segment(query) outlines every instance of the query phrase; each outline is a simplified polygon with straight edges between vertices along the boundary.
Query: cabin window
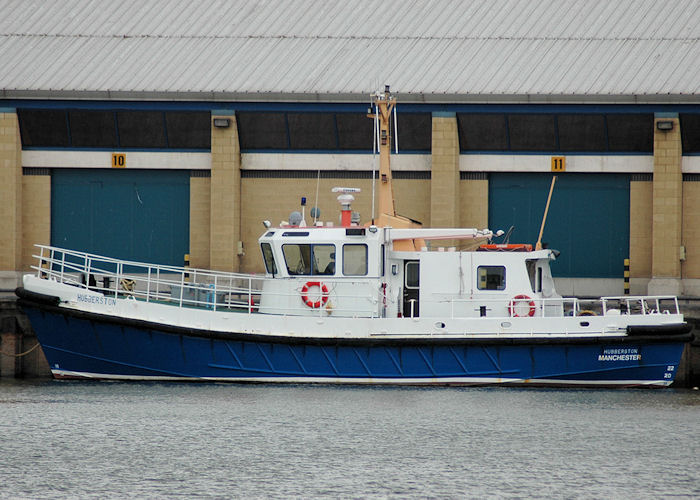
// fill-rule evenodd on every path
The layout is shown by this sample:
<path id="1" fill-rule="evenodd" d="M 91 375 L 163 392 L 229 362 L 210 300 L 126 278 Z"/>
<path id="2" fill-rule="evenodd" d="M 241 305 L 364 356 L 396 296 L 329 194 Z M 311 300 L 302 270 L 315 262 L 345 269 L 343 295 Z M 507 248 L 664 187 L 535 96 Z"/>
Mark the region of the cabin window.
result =
<path id="1" fill-rule="evenodd" d="M 363 244 L 345 244 L 343 247 L 343 274 L 349 276 L 360 276 L 367 275 L 368 269 L 367 245 Z"/>
<path id="2" fill-rule="evenodd" d="M 405 268 L 405 288 L 415 289 L 419 288 L 419 262 L 407 262 Z"/>
<path id="3" fill-rule="evenodd" d="M 262 243 L 261 246 L 264 259 L 265 266 L 268 273 L 273 275 L 277 274 L 277 269 L 274 257 L 270 243 Z"/>
<path id="4" fill-rule="evenodd" d="M 286 244 L 282 247 L 287 268 L 289 275 L 335 275 L 335 246 L 328 244 L 319 244 L 315 245 L 307 244 Z"/>
<path id="5" fill-rule="evenodd" d="M 478 282 L 478 289 L 483 290 L 504 290 L 506 285 L 505 267 L 501 266 L 480 266 L 477 268 Z"/>

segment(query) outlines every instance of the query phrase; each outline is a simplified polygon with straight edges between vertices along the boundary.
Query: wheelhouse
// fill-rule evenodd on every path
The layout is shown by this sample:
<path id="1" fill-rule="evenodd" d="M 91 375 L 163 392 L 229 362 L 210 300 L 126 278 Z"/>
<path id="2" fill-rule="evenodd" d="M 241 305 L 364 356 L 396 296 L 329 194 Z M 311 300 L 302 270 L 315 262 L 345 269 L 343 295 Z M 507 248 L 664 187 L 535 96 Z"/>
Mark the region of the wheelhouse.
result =
<path id="1" fill-rule="evenodd" d="M 412 231 L 373 227 L 290 227 L 269 229 L 259 240 L 268 278 L 260 305 L 260 312 L 308 315 L 324 315 L 362 317 L 480 317 L 529 316 L 551 314 L 561 310 L 562 306 L 555 291 L 549 265 L 555 254 L 550 250 L 532 251 L 528 245 L 515 251 L 504 251 L 497 245 L 483 245 L 475 251 L 463 251 L 437 246 L 439 239 L 454 236 L 480 241 L 492 237 L 491 231 L 462 230 L 454 234 L 444 230 L 421 229 Z M 400 243 L 418 236 L 423 236 L 428 242 L 418 250 L 405 251 Z"/>

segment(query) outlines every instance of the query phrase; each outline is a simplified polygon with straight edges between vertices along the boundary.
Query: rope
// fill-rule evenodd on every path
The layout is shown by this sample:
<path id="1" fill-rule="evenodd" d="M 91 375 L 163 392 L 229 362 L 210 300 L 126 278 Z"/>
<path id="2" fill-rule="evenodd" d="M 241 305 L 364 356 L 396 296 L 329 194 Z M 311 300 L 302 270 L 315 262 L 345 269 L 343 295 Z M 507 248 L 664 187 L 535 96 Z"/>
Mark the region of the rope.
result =
<path id="1" fill-rule="evenodd" d="M 27 355 L 33 351 L 38 347 L 41 345 L 37 342 L 33 347 L 26 351 L 22 353 L 18 354 L 14 354 L 6 353 L 0 350 L 0 354 L 10 357 L 18 357 L 16 358 L 22 357 Z"/>

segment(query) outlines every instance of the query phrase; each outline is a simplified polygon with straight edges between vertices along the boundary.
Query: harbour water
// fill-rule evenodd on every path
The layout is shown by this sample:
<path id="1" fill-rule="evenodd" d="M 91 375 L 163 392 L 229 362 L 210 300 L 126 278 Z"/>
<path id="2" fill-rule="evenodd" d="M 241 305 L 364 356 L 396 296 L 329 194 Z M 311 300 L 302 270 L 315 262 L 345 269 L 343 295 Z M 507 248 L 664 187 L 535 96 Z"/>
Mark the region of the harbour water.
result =
<path id="1" fill-rule="evenodd" d="M 363 387 L 83 382 L 53 381 L 31 382 L 0 382 L 0 498 L 438 498 L 700 498 L 700 390 L 582 390 L 487 388 L 381 388 Z"/>

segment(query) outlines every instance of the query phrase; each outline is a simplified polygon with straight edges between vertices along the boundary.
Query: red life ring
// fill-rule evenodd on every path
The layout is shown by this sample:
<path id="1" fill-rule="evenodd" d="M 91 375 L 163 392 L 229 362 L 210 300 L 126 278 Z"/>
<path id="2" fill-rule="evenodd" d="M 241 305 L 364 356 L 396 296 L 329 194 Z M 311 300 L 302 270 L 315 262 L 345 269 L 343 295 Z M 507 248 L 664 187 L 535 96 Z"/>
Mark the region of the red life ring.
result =
<path id="1" fill-rule="evenodd" d="M 527 302 L 529 306 L 529 311 L 526 315 L 530 317 L 534 316 L 536 310 L 535 303 L 529 296 L 523 294 L 517 295 L 509 302 L 508 310 L 511 317 L 521 317 L 521 315 L 517 314 L 515 310 L 516 302 Z"/>
<path id="2" fill-rule="evenodd" d="M 305 305 L 311 308 L 319 308 L 327 303 L 329 296 L 329 291 L 327 287 L 324 283 L 320 282 L 312 281 L 305 283 L 301 290 L 301 298 Z M 320 289 L 321 293 L 320 299 L 314 302 L 310 299 L 308 295 L 309 289 L 313 287 L 317 287 Z"/>

